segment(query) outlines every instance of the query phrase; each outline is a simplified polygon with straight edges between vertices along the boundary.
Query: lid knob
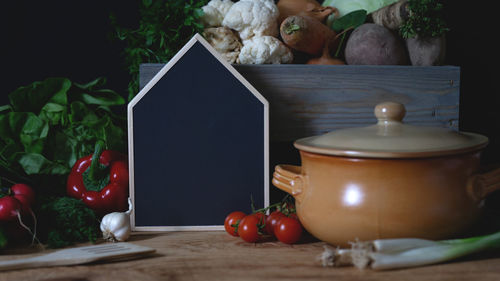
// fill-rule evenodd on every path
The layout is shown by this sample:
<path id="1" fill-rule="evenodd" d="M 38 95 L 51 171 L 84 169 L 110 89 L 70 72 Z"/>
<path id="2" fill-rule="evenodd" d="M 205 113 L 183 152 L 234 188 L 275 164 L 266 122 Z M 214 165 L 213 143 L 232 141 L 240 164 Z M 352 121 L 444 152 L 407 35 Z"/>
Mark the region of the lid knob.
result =
<path id="1" fill-rule="evenodd" d="M 374 111 L 375 115 L 378 120 L 379 123 L 396 122 L 401 122 L 405 116 L 406 110 L 403 104 L 394 102 L 384 102 L 377 104 Z"/>

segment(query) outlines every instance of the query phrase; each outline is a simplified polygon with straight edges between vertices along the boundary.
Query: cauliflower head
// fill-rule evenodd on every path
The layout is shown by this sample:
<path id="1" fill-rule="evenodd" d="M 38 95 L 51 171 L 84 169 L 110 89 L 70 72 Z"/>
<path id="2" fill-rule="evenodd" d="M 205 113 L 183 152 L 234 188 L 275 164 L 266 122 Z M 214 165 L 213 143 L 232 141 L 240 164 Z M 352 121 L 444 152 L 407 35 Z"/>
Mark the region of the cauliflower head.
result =
<path id="1" fill-rule="evenodd" d="M 241 49 L 242 45 L 238 38 L 230 28 L 224 27 L 212 27 L 210 28 L 206 28 L 203 33 L 203 36 L 229 63 L 238 63 L 239 61 L 238 57 Z"/>
<path id="2" fill-rule="evenodd" d="M 273 0 L 242 0 L 237 2 L 231 7 L 222 21 L 222 25 L 238 31 L 241 39 L 246 40 L 254 36 L 263 36 L 267 35 L 277 37 L 278 35 L 278 21 L 279 11 Z"/>
<path id="3" fill-rule="evenodd" d="M 202 24 L 206 27 L 218 27 L 222 25 L 222 21 L 229 10 L 234 3 L 230 0 L 211 0 L 208 4 L 202 7 L 203 13 L 201 20 Z"/>
<path id="4" fill-rule="evenodd" d="M 254 37 L 244 42 L 243 48 L 241 50 L 239 56 L 239 60 L 241 64 L 274 64 L 291 63 L 293 60 L 293 55 L 290 49 L 283 43 L 278 39 L 272 36 L 261 36 L 257 37 Z"/>

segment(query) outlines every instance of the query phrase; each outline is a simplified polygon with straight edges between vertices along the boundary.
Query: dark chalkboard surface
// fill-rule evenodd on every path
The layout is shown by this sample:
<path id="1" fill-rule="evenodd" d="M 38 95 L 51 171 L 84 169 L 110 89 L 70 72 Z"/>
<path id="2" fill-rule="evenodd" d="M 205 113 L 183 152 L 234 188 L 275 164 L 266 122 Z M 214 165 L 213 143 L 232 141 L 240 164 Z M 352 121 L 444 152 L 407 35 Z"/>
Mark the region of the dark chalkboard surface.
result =
<path id="1" fill-rule="evenodd" d="M 130 191 L 134 206 L 132 221 L 134 230 L 193 230 L 222 229 L 225 216 L 232 211 L 239 210 L 250 212 L 250 203 L 252 197 L 256 208 L 269 205 L 268 128 L 268 103 L 258 92 L 199 35 L 195 35 L 171 61 L 161 69 L 158 73 L 128 105 L 129 128 Z"/>

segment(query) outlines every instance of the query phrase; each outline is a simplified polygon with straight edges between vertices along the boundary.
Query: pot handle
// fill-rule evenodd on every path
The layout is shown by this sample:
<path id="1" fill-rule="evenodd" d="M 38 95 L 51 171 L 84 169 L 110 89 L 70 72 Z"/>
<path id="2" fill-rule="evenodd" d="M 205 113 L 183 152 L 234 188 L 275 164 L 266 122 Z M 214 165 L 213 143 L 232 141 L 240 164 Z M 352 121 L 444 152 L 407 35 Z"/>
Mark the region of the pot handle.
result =
<path id="1" fill-rule="evenodd" d="M 289 165 L 277 165 L 273 174 L 272 182 L 275 186 L 284 191 L 290 194 L 295 197 L 295 199 L 299 199 L 301 192 L 302 194 L 304 183 L 303 177 L 301 174 L 301 166 Z"/>
<path id="2" fill-rule="evenodd" d="M 494 170 L 486 173 L 474 175 L 469 181 L 467 187 L 469 195 L 476 201 L 480 201 L 488 195 L 493 192 L 500 189 L 500 167 Z"/>

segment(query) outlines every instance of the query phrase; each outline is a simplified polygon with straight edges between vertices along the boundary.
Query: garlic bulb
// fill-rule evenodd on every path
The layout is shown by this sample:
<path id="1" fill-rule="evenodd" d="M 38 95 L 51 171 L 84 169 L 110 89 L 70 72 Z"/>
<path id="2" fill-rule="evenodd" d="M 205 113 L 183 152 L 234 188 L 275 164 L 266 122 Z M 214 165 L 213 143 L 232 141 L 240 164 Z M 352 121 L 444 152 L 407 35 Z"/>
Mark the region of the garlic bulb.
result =
<path id="1" fill-rule="evenodd" d="M 117 242 L 121 242 L 126 241 L 129 237 L 131 233 L 130 217 L 130 213 L 132 210 L 132 205 L 130 197 L 128 200 L 129 208 L 128 212 L 113 212 L 106 215 L 103 218 L 100 225 L 100 228 L 103 234 L 103 238 L 109 241 Z"/>

